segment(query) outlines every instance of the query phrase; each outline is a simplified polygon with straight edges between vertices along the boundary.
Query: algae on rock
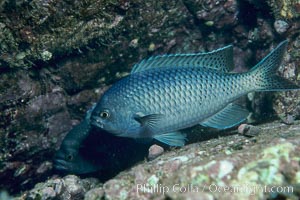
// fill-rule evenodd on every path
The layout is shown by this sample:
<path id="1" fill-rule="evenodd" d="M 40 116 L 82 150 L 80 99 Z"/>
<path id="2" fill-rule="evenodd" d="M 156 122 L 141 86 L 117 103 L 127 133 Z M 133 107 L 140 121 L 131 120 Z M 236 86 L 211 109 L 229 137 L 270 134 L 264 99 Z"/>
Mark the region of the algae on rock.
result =
<path id="1" fill-rule="evenodd" d="M 300 1 L 298 0 L 269 0 L 267 1 L 272 10 L 273 14 L 274 15 L 276 19 L 283 19 L 294 20 L 300 16 Z"/>

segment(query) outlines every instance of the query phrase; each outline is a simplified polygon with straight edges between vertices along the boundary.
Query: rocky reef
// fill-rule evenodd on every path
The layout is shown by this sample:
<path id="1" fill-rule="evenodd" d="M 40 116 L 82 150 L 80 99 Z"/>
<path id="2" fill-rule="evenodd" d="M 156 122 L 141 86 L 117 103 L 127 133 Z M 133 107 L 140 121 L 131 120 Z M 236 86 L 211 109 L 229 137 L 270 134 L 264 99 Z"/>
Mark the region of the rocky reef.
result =
<path id="1" fill-rule="evenodd" d="M 296 20 L 300 15 L 300 2 L 296 0 L 284 0 L 282 1 L 270 0 L 268 1 L 267 1 L 269 6 L 270 6 L 274 14 L 275 18 L 279 19 L 283 18 L 284 19 Z"/>
<path id="2" fill-rule="evenodd" d="M 299 136 L 299 121 L 293 125 L 285 125 L 277 121 L 256 127 L 261 131 L 254 138 L 236 134 L 236 130 L 229 135 L 219 138 L 213 138 L 209 140 L 188 145 L 182 148 L 169 151 L 151 161 L 145 161 L 121 173 L 103 184 L 93 178 L 81 179 L 74 175 L 52 178 L 43 183 L 39 183 L 31 190 L 24 193 L 19 199 L 82 199 L 90 200 L 99 199 L 217 199 L 297 199 L 300 194 L 299 181 L 300 158 L 298 154 L 300 141 Z"/>
<path id="3" fill-rule="evenodd" d="M 299 100 L 299 92 L 257 93 L 248 95 L 247 104 L 252 113 L 251 122 L 261 123 L 277 119 L 278 121 L 261 126 L 262 132 L 257 136 L 248 138 L 229 131 L 217 132 L 210 130 L 203 131 L 198 128 L 191 130 L 191 144 L 179 149 L 167 149 L 162 156 L 151 161 L 145 161 L 133 167 L 106 181 L 100 181 L 98 178 L 56 175 L 53 171 L 52 159 L 67 132 L 82 120 L 88 109 L 112 83 L 129 73 L 131 66 L 144 58 L 157 54 L 209 51 L 230 44 L 234 46 L 235 72 L 247 71 L 271 51 L 281 41 L 289 39 L 288 51 L 279 70 L 280 75 L 296 83 L 300 82 L 299 67 L 300 61 L 299 2 L 295 0 L 286 1 L 276 0 L 263 1 L 247 0 L 221 0 L 145 1 L 119 1 L 89 0 L 83 1 L 23 0 L 9 1 L 5 0 L 0 2 L 0 177 L 0 188 L 8 192 L 0 192 L 0 198 L 10 199 L 10 196 L 17 196 L 21 199 L 64 199 L 66 195 L 76 199 L 123 199 L 136 199 L 136 184 L 142 184 L 171 186 L 176 183 L 183 187 L 192 184 L 202 187 L 215 184 L 221 187 L 243 184 L 290 186 L 294 188 L 293 193 L 256 193 L 252 198 L 293 198 L 299 194 L 299 156 L 297 156 L 300 109 Z M 186 199 L 231 197 L 230 193 L 211 193 L 207 187 L 199 193 L 187 192 L 154 193 L 141 192 L 140 199 Z M 215 138 L 218 134 L 227 137 Z M 234 196 L 239 199 L 244 197 Z"/>

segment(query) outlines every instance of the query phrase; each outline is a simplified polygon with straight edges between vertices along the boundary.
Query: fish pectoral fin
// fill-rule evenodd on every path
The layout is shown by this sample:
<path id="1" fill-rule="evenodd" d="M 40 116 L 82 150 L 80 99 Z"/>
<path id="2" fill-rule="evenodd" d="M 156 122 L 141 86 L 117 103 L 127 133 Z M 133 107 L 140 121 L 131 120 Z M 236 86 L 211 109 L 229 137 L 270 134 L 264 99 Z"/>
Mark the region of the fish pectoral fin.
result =
<path id="1" fill-rule="evenodd" d="M 234 126 L 239 124 L 245 120 L 249 114 L 249 112 L 245 109 L 240 106 L 233 103 L 232 103 L 228 105 L 223 109 L 214 115 L 205 120 L 200 123 L 200 125 L 208 127 L 212 127 L 218 129 L 225 129 L 230 128 Z"/>
<path id="2" fill-rule="evenodd" d="M 90 109 L 86 112 L 85 120 L 88 120 L 89 121 L 91 117 L 92 113 L 95 108 L 97 104 L 95 102 Z"/>
<path id="3" fill-rule="evenodd" d="M 161 114 L 156 114 L 144 115 L 141 113 L 136 113 L 134 117 L 134 119 L 140 123 L 142 127 L 146 129 L 146 130 L 151 132 L 155 132 L 156 129 L 158 125 L 160 120 L 165 116 Z"/>
<path id="4" fill-rule="evenodd" d="M 178 147 L 184 146 L 184 145 L 187 140 L 186 135 L 179 132 L 170 132 L 172 133 L 167 133 L 159 135 L 155 135 L 153 138 L 157 140 L 170 146 L 180 146 Z"/>

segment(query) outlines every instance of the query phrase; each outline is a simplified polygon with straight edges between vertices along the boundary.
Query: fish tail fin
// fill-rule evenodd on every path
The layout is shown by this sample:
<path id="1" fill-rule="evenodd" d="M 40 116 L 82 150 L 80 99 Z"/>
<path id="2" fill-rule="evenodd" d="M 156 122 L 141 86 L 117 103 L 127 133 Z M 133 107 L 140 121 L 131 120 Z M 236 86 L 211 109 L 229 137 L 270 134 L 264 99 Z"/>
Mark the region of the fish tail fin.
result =
<path id="1" fill-rule="evenodd" d="M 254 77 L 255 86 L 255 90 L 258 91 L 274 91 L 293 90 L 300 89 L 300 87 L 290 81 L 279 76 L 276 73 L 282 62 L 284 54 L 285 53 L 288 41 L 286 40 L 282 42 L 263 59 L 255 66 L 252 68 L 250 72 L 252 77 Z"/>

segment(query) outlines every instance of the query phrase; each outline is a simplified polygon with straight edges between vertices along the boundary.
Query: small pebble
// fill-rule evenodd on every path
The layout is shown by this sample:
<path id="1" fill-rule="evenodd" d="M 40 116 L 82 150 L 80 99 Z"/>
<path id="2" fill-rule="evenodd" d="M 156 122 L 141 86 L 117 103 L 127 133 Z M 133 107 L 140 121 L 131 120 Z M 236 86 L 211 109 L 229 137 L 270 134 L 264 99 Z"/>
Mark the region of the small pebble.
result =
<path id="1" fill-rule="evenodd" d="M 47 161 L 44 162 L 40 165 L 36 171 L 38 174 L 42 174 L 48 172 L 46 171 L 50 171 L 53 167 L 51 162 Z"/>
<path id="2" fill-rule="evenodd" d="M 155 144 L 153 145 L 149 148 L 148 158 L 149 160 L 153 160 L 163 154 L 164 150 L 162 147 Z"/>
<path id="3" fill-rule="evenodd" d="M 151 43 L 148 48 L 148 51 L 154 51 L 156 46 L 154 43 Z"/>
<path id="4" fill-rule="evenodd" d="M 260 132 L 260 128 L 257 127 L 252 125 L 245 124 L 241 124 L 238 128 L 238 133 L 245 136 L 252 137 L 257 136 Z"/>
<path id="5" fill-rule="evenodd" d="M 286 21 L 280 20 L 276 20 L 274 23 L 274 27 L 277 33 L 282 34 L 286 32 L 289 27 L 289 25 Z"/>
<path id="6" fill-rule="evenodd" d="M 139 39 L 137 38 L 135 39 L 133 39 L 129 44 L 129 46 L 134 48 L 138 47 L 139 41 Z"/>
<path id="7" fill-rule="evenodd" d="M 294 116 L 290 115 L 286 115 L 288 116 L 282 118 L 282 119 L 285 124 L 290 125 L 294 123 L 295 121 L 295 120 Z"/>
<path id="8" fill-rule="evenodd" d="M 91 200 L 104 199 L 105 193 L 103 188 L 102 187 L 99 187 L 92 189 L 85 193 L 84 199 L 87 200 Z"/>

